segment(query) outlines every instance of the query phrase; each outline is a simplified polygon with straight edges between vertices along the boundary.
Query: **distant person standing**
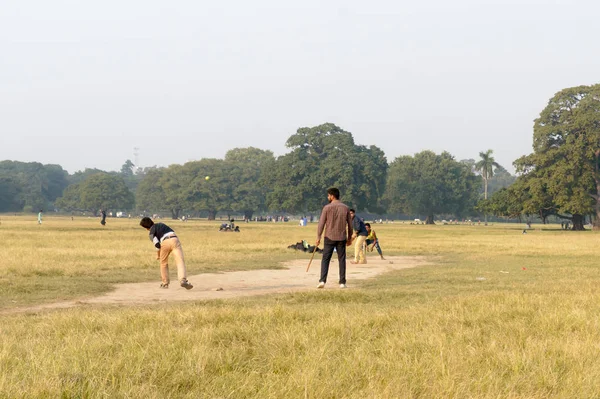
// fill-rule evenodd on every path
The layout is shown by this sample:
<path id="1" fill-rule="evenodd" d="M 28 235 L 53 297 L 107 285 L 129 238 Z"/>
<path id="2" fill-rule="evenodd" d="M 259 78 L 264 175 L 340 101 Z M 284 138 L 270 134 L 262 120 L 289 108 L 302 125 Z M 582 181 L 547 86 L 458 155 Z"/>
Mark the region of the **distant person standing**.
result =
<path id="1" fill-rule="evenodd" d="M 38 224 L 41 225 L 42 223 L 43 212 L 41 209 L 38 214 Z"/>
<path id="2" fill-rule="evenodd" d="M 349 263 L 356 264 L 366 264 L 367 262 L 365 254 L 365 245 L 368 234 L 368 232 L 363 221 L 357 216 L 354 209 L 350 209 L 350 215 L 352 219 L 352 226 L 354 233 L 353 237 L 354 245 L 354 260 Z"/>
<path id="3" fill-rule="evenodd" d="M 327 190 L 327 196 L 329 203 L 323 209 L 319 220 L 317 232 L 317 238 L 315 246 L 318 247 L 324 231 L 324 243 L 321 267 L 321 274 L 317 288 L 324 288 L 326 283 L 330 264 L 334 249 L 337 251 L 339 267 L 339 280 L 340 288 L 346 288 L 346 246 L 351 244 L 352 228 L 352 223 L 349 208 L 340 201 L 340 191 L 336 188 L 331 188 Z"/>
<path id="4" fill-rule="evenodd" d="M 149 217 L 145 217 L 140 220 L 140 225 L 149 231 L 149 238 L 158 250 L 157 259 L 160 260 L 162 282 L 159 288 L 168 289 L 170 282 L 168 263 L 169 254 L 173 253 L 177 267 L 177 275 L 181 286 L 189 290 L 194 287 L 187 279 L 187 274 L 182 247 L 178 238 L 170 227 L 163 223 L 155 223 Z"/>
<path id="5" fill-rule="evenodd" d="M 105 226 L 106 224 L 106 211 L 102 209 L 101 212 L 101 222 L 100 222 L 102 226 Z"/>

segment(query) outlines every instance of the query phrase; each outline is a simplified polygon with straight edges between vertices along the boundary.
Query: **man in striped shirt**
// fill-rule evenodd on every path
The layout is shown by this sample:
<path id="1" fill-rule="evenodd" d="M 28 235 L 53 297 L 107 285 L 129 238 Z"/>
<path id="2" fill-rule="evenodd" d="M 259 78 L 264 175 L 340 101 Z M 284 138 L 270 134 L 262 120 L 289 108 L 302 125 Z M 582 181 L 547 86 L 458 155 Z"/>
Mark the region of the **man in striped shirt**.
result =
<path id="1" fill-rule="evenodd" d="M 318 247 L 320 243 L 322 234 L 325 230 L 324 246 L 321 267 L 321 274 L 318 286 L 317 288 L 324 288 L 327 281 L 329 266 L 333 253 L 336 248 L 339 265 L 339 280 L 340 288 L 346 288 L 346 246 L 351 244 L 351 238 L 353 233 L 352 224 L 352 220 L 348 207 L 340 201 L 340 191 L 336 188 L 331 188 L 327 190 L 329 204 L 324 207 L 322 211 L 318 226 L 316 245 Z"/>

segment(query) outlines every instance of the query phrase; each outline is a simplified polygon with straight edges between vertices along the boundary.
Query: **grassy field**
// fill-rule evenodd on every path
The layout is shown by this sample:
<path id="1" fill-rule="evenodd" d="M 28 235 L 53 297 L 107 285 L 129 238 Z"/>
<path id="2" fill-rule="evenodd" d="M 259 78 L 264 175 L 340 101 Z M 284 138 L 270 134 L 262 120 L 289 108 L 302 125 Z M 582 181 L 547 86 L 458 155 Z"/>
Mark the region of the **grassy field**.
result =
<path id="1" fill-rule="evenodd" d="M 527 234 L 521 234 L 523 225 L 463 226 L 415 226 L 399 223 L 375 226 L 386 255 L 424 255 L 436 260 L 435 265 L 399 271 L 364 282 L 347 281 L 352 289 L 316 291 L 234 300 L 127 307 L 90 307 L 0 316 L 0 398 L 62 397 L 67 398 L 410 398 L 600 398 L 600 302 L 597 248 L 598 234 L 591 232 L 562 232 L 555 226 L 536 226 Z M 97 219 L 46 218 L 40 227 L 33 218 L 2 216 L 0 228 L 6 255 L 0 264 L 0 310 L 95 295 L 120 282 L 159 281 L 159 271 L 149 239 L 136 220 L 108 220 L 108 227 L 102 229 Z M 190 273 L 277 267 L 282 260 L 305 256 L 286 250 L 286 245 L 302 239 L 313 240 L 315 224 L 303 229 L 293 224 L 243 224 L 241 234 L 216 233 L 217 222 L 170 222 L 182 240 Z"/>

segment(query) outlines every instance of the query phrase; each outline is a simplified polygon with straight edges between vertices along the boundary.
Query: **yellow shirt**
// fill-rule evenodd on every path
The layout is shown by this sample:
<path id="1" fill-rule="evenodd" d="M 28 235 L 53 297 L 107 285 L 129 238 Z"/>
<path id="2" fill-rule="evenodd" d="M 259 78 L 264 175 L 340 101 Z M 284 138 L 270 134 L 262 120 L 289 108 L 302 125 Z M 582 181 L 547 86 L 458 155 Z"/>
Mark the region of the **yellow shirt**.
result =
<path id="1" fill-rule="evenodd" d="M 377 240 L 377 237 L 375 231 L 372 229 L 371 229 L 367 237 L 367 240 L 371 240 L 373 241 Z"/>

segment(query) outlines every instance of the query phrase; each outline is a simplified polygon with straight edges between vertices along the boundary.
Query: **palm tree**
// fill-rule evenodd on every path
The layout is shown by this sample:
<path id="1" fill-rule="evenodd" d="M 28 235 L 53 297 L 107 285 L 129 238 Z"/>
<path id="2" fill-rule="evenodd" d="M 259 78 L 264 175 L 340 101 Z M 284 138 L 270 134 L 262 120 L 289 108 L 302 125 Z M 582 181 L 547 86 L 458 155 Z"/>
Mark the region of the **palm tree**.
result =
<path id="1" fill-rule="evenodd" d="M 493 150 L 490 149 L 485 152 L 480 152 L 479 155 L 481 159 L 475 165 L 476 170 L 480 172 L 484 182 L 484 199 L 487 200 L 488 198 L 488 182 L 491 177 L 493 177 L 494 172 L 493 168 L 501 166 L 497 163 L 496 164 L 494 157 L 492 156 Z M 485 219 L 485 223 L 487 226 L 487 215 L 488 214 L 484 215 Z"/>

